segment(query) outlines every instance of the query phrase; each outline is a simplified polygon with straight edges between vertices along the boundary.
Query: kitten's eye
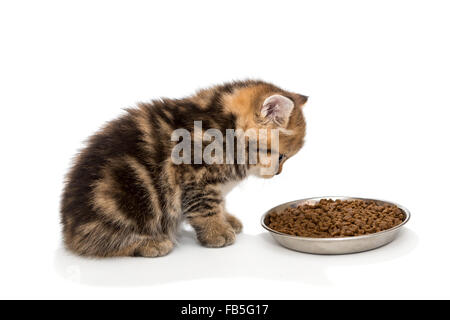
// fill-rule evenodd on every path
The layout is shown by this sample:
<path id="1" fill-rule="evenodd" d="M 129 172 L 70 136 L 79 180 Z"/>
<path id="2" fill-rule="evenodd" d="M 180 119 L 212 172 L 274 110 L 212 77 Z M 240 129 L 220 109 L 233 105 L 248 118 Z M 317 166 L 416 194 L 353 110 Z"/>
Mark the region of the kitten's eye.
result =
<path id="1" fill-rule="evenodd" d="M 282 162 L 283 158 L 284 160 L 285 155 L 284 154 L 280 154 L 279 157 L 279 162 Z"/>

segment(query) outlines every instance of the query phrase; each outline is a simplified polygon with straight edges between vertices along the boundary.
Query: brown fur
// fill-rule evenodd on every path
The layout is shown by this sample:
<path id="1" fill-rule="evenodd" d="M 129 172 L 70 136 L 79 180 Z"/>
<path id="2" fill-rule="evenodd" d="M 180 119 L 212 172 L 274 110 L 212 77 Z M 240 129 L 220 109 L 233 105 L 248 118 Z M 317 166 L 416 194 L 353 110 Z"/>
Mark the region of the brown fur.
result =
<path id="1" fill-rule="evenodd" d="M 306 97 L 283 90 L 271 84 L 260 81 L 241 81 L 204 89 L 192 96 L 184 99 L 164 99 L 150 103 L 140 103 L 136 109 L 129 109 L 125 115 L 109 123 L 89 140 L 87 147 L 81 151 L 68 175 L 62 198 L 61 208 L 64 240 L 67 248 L 80 255 L 103 257 L 114 256 L 137 256 L 153 257 L 167 255 L 174 246 L 177 229 L 182 219 L 186 219 L 193 227 L 201 244 L 210 247 L 221 247 L 235 242 L 235 234 L 243 229 L 239 220 L 225 211 L 222 188 L 225 184 L 240 181 L 261 164 L 187 164 L 175 165 L 170 158 L 172 149 L 176 143 L 170 140 L 173 129 L 184 128 L 193 133 L 193 121 L 203 121 L 203 130 L 210 128 L 218 129 L 225 135 L 225 129 L 274 128 L 278 126 L 263 119 L 260 112 L 263 101 L 271 95 L 279 94 L 292 100 L 295 106 L 280 137 L 279 152 L 285 155 L 276 172 L 267 176 L 279 173 L 285 160 L 295 154 L 302 146 L 305 133 L 305 125 L 301 108 L 306 101 Z"/>

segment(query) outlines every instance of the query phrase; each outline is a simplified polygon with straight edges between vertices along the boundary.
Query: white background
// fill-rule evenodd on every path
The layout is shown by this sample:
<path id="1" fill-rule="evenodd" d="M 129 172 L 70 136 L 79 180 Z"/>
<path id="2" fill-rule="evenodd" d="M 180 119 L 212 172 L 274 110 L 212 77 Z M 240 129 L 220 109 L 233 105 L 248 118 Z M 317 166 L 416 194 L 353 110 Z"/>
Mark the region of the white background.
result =
<path id="1" fill-rule="evenodd" d="M 159 1 L 2 1 L 0 5 L 0 47 L 1 165 L 0 298 L 7 298 L 303 298 L 449 298 L 450 277 L 449 238 L 450 224 L 449 199 L 450 43 L 450 8 L 447 1 Z M 241 78 L 259 78 L 310 96 L 305 112 L 308 128 L 306 145 L 298 155 L 287 162 L 282 175 L 270 180 L 249 179 L 231 193 L 227 199 L 229 210 L 243 220 L 245 229 L 235 245 L 222 249 L 207 249 L 197 245 L 191 232 L 183 231 L 179 244 L 169 256 L 156 259 L 125 259 L 92 260 L 75 257 L 62 250 L 59 221 L 59 201 L 64 175 L 81 143 L 105 122 L 121 114 L 123 108 L 161 96 L 182 97 L 204 86 Z M 260 216 L 271 207 L 290 200 L 323 195 L 346 195 L 378 198 L 395 201 L 411 209 L 412 219 L 398 239 L 389 245 L 371 252 L 341 256 L 318 256 L 299 253 L 280 248 L 259 225 Z"/>

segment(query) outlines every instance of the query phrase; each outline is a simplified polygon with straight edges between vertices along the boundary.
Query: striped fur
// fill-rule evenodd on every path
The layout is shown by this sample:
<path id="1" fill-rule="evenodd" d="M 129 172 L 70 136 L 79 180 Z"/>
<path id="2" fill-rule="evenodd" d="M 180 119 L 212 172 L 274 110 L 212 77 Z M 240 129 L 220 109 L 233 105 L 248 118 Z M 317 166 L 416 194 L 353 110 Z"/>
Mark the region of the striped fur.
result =
<path id="1" fill-rule="evenodd" d="M 103 257 L 114 256 L 143 256 L 152 257 L 165 255 L 171 251 L 174 245 L 177 229 L 182 219 L 186 219 L 193 227 L 201 244 L 211 247 L 221 247 L 234 242 L 236 233 L 243 229 L 239 220 L 226 212 L 224 206 L 223 189 L 225 185 L 241 181 L 258 165 L 240 164 L 187 164 L 175 165 L 170 158 L 172 149 L 176 143 L 170 140 L 172 131 L 182 127 L 193 133 L 194 121 L 203 121 L 203 130 L 210 128 L 218 129 L 225 135 L 225 129 L 239 129 L 259 128 L 269 125 L 261 120 L 260 105 L 271 94 L 281 94 L 293 100 L 296 106 L 284 131 L 290 133 L 280 136 L 280 151 L 288 158 L 297 152 L 303 144 L 305 125 L 301 109 L 306 100 L 303 96 L 285 91 L 263 81 L 241 81 L 201 90 L 194 95 L 183 99 L 164 99 L 148 103 L 139 104 L 137 108 L 127 110 L 125 115 L 109 123 L 99 132 L 90 138 L 86 147 L 77 157 L 68 175 L 61 202 L 61 211 L 64 241 L 67 248 L 80 255 Z"/>

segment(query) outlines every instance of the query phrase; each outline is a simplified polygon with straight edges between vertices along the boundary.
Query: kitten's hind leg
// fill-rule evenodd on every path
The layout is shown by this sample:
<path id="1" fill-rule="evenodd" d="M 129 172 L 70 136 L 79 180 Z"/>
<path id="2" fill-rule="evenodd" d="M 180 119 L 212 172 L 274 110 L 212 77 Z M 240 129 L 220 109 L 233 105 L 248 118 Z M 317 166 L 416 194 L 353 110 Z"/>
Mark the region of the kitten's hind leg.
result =
<path id="1" fill-rule="evenodd" d="M 138 246 L 134 253 L 135 256 L 150 257 L 158 257 L 167 255 L 174 247 L 174 242 L 167 238 L 165 239 L 156 240 L 154 239 L 148 239 L 143 241 L 141 245 Z"/>

